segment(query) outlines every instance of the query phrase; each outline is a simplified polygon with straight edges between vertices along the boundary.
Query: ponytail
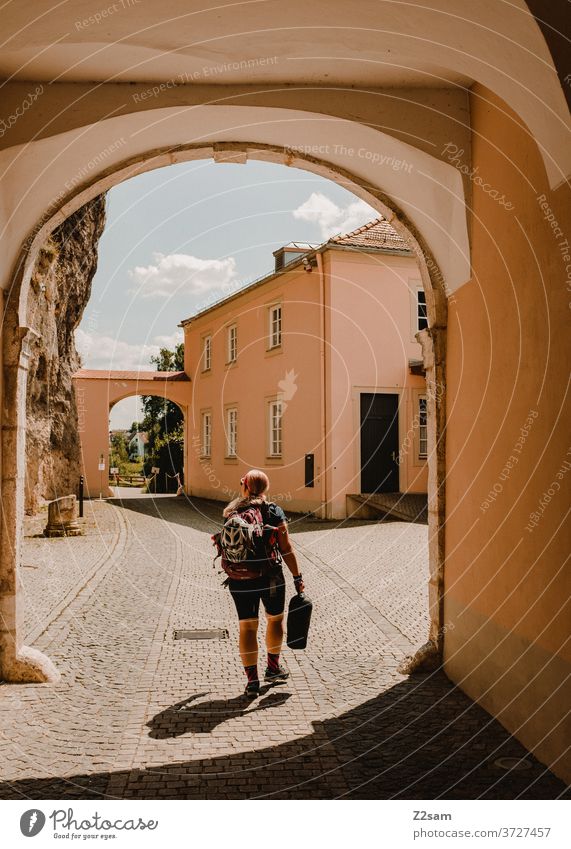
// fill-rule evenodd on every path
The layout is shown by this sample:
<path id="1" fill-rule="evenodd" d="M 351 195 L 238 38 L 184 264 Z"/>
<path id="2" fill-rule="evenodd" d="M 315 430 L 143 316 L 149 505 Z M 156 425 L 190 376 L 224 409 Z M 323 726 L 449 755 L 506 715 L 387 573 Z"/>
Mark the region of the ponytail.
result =
<path id="1" fill-rule="evenodd" d="M 262 470 L 254 469 L 247 472 L 242 479 L 246 485 L 248 490 L 248 495 L 244 497 L 239 496 L 232 500 L 226 507 L 223 512 L 223 517 L 226 518 L 232 513 L 251 505 L 259 505 L 265 501 L 265 493 L 269 487 L 269 480 L 266 474 Z"/>

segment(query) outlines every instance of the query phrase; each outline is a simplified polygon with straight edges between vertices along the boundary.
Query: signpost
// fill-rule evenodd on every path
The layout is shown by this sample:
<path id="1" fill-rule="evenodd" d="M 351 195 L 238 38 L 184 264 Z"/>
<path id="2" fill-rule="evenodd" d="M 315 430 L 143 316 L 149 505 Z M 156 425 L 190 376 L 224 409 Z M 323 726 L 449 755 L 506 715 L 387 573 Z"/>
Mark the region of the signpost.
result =
<path id="1" fill-rule="evenodd" d="M 100 490 L 99 499 L 102 500 L 103 478 L 103 473 L 105 470 L 105 461 L 103 453 L 100 455 L 98 467 L 100 474 Z"/>

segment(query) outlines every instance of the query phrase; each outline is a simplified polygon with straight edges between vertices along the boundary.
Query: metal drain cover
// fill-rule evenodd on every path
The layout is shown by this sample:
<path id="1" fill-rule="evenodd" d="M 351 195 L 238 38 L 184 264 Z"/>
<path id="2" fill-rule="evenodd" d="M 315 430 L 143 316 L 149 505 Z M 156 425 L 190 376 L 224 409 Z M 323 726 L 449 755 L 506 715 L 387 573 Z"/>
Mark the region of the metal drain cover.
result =
<path id="1" fill-rule="evenodd" d="M 212 629 L 197 629 L 193 630 L 183 629 L 174 629 L 174 640 L 217 640 L 228 639 L 229 633 L 227 629 L 217 628 Z"/>

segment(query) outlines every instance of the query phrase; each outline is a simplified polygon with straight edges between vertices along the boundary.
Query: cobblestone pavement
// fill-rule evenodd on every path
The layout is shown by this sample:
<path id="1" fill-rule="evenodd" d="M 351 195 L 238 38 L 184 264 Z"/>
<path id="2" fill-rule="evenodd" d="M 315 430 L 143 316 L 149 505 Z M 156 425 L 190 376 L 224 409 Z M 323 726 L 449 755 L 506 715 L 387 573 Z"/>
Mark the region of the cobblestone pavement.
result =
<path id="1" fill-rule="evenodd" d="M 237 650 L 237 624 L 232 601 L 212 563 L 211 535 L 220 516 L 220 505 L 178 498 L 136 498 L 88 504 L 84 537 L 49 541 L 34 537 L 39 521 L 31 522 L 24 547 L 22 576 L 27 640 L 48 654 L 63 674 L 58 685 L 0 685 L 0 798 L 555 798 L 568 794 L 563 784 L 531 756 L 499 724 L 452 685 L 442 673 L 407 678 L 397 673 L 398 662 L 426 638 L 427 526 L 396 522 L 347 522 L 342 526 L 294 517 L 290 527 L 315 610 L 308 650 L 283 654 L 291 675 L 287 684 L 263 689 L 261 698 L 250 703 L 243 695 L 244 678 Z M 230 639 L 200 641 L 174 640 L 173 631 L 179 629 L 228 628 Z M 494 762 L 503 757 L 526 758 L 527 769 L 503 771 Z"/>

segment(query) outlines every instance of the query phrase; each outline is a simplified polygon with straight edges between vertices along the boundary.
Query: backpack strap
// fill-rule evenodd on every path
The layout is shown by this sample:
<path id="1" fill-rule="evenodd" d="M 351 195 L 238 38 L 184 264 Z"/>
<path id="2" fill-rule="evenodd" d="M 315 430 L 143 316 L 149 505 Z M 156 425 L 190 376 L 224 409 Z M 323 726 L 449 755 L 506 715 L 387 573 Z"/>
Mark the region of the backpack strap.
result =
<path id="1" fill-rule="evenodd" d="M 271 506 L 275 506 L 275 502 L 269 502 L 263 501 L 260 505 L 260 509 L 264 523 L 263 527 L 266 535 L 267 545 L 269 541 L 267 538 L 268 531 L 273 538 L 275 534 L 275 540 L 271 543 L 269 543 L 269 549 L 273 552 L 274 556 L 270 558 L 274 563 L 275 565 L 279 565 L 283 560 L 277 539 L 277 527 L 269 522 L 269 510 Z"/>
<path id="2" fill-rule="evenodd" d="M 264 499 L 260 504 L 260 510 L 263 519 L 264 525 L 268 524 L 269 514 L 269 509 L 271 502 L 266 502 Z"/>

